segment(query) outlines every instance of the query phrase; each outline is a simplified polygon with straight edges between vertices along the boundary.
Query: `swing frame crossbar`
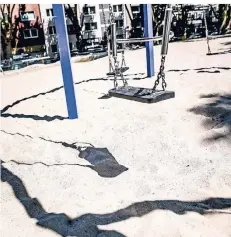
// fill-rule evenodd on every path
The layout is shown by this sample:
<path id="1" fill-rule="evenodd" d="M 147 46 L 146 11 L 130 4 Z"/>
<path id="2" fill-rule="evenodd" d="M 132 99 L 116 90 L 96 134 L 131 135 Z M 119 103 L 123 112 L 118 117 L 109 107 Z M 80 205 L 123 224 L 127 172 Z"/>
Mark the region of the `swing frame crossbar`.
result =
<path id="1" fill-rule="evenodd" d="M 133 43 L 142 42 L 157 41 L 161 41 L 163 40 L 163 36 L 162 35 L 160 36 L 154 37 L 138 38 L 121 39 L 117 39 L 116 42 L 118 44 L 122 44 Z M 169 39 L 173 38 L 174 37 L 174 33 L 172 31 L 169 35 Z"/>

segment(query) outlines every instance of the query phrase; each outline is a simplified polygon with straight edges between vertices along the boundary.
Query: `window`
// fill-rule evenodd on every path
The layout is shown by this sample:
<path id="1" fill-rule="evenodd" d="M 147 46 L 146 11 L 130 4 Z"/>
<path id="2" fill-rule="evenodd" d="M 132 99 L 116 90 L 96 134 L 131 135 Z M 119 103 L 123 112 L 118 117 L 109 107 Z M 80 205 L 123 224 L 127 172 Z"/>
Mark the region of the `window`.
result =
<path id="1" fill-rule="evenodd" d="M 95 7 L 89 7 L 89 13 L 91 14 L 95 14 L 96 12 L 96 11 Z"/>
<path id="2" fill-rule="evenodd" d="M 118 12 L 122 12 L 122 4 L 121 4 L 119 5 L 118 6 Z"/>
<path id="3" fill-rule="evenodd" d="M 34 38 L 38 38 L 38 30 L 34 28 L 30 29 L 28 29 L 24 30 L 24 39 Z"/>
<path id="4" fill-rule="evenodd" d="M 55 26 L 49 26 L 49 35 L 53 35 L 56 34 L 56 30 Z"/>
<path id="5" fill-rule="evenodd" d="M 122 4 L 118 5 L 113 5 L 113 12 L 122 12 Z"/>
<path id="6" fill-rule="evenodd" d="M 83 10 L 84 14 L 88 14 L 88 7 L 84 7 Z"/>
<path id="7" fill-rule="evenodd" d="M 31 34 L 31 38 L 37 38 L 38 36 L 38 30 L 36 29 L 32 29 L 30 30 Z"/>
<path id="8" fill-rule="evenodd" d="M 116 12 L 117 10 L 117 6 L 115 5 L 113 5 L 113 12 Z"/>
<path id="9" fill-rule="evenodd" d="M 91 6 L 93 7 L 85 7 L 83 11 L 85 12 L 83 13 L 87 15 L 91 14 L 95 14 L 96 13 L 96 9 L 95 6 Z"/>
<path id="10" fill-rule="evenodd" d="M 28 21 L 35 20 L 35 18 L 34 11 L 30 11 L 28 12 L 21 12 L 21 21 Z"/>
<path id="11" fill-rule="evenodd" d="M 132 12 L 140 12 L 140 7 L 138 6 L 132 6 L 131 8 Z"/>
<path id="12" fill-rule="evenodd" d="M 93 30 L 97 29 L 97 23 L 95 22 L 91 22 L 93 23 L 85 23 L 85 30 Z"/>
<path id="13" fill-rule="evenodd" d="M 46 9 L 46 15 L 49 16 L 54 16 L 53 11 L 53 9 Z"/>
<path id="14" fill-rule="evenodd" d="M 55 45 L 51 45 L 52 54 L 53 53 L 57 52 L 57 44 L 53 44 Z"/>
<path id="15" fill-rule="evenodd" d="M 124 27 L 123 26 L 123 20 L 115 20 L 116 26 L 118 28 Z"/>
<path id="16" fill-rule="evenodd" d="M 24 38 L 26 39 L 31 37 L 30 30 L 24 30 Z"/>

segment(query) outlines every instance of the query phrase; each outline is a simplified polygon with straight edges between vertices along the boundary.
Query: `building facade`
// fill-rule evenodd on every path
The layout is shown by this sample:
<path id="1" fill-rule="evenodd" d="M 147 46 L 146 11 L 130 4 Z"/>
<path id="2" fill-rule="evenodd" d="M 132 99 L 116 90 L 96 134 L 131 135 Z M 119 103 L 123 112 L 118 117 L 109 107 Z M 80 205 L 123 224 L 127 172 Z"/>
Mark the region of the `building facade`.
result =
<path id="1" fill-rule="evenodd" d="M 58 40 L 57 38 L 55 25 L 54 18 L 54 14 L 52 6 L 52 4 L 41 4 L 40 7 L 41 16 L 43 20 L 43 31 L 44 29 L 45 42 L 46 54 L 52 57 L 58 52 Z M 67 31 L 68 35 L 69 43 L 70 50 L 74 50 L 78 49 L 76 44 L 77 40 L 75 32 L 73 29 L 73 26 L 71 21 L 67 16 L 66 19 Z M 71 4 L 71 7 L 74 7 L 74 4 Z"/>
<path id="2" fill-rule="evenodd" d="M 109 27 L 110 23 L 109 21 L 110 15 L 109 4 L 78 4 L 77 7 L 78 16 L 77 17 L 82 29 L 82 34 L 83 38 L 89 45 L 98 44 L 104 39 L 105 30 Z M 57 53 L 58 49 L 58 43 L 57 39 L 54 19 L 54 15 L 52 7 L 52 4 L 41 4 L 40 7 L 41 16 L 43 20 L 43 26 L 45 38 L 45 42 L 46 50 L 47 55 L 52 56 Z M 121 39 L 124 35 L 123 29 L 129 26 L 130 29 L 131 24 L 124 4 L 115 4 L 110 6 L 112 6 L 112 10 L 115 17 L 115 21 L 117 28 L 117 37 Z M 68 34 L 70 50 L 72 51 L 77 50 L 77 39 L 75 33 L 72 28 L 72 23 L 69 18 L 66 17 L 67 30 Z M 71 7 L 75 7 L 76 5 L 70 3 Z"/>
<path id="3" fill-rule="evenodd" d="M 217 19 L 214 15 L 215 14 L 211 11 L 211 7 L 208 5 L 196 4 L 198 5 L 188 5 L 184 6 L 186 9 L 185 14 L 184 12 L 186 21 L 184 22 L 185 24 L 186 29 L 191 34 L 193 35 L 198 34 L 204 36 L 205 36 L 205 21 L 204 16 L 205 14 L 209 26 L 209 32 L 213 32 L 214 30 L 213 24 L 214 26 L 218 20 Z M 173 20 L 174 25 L 176 26 L 176 22 L 182 20 L 183 16 L 182 9 L 182 4 L 177 4 L 173 6 L 173 11 L 174 15 Z M 216 12 L 218 8 L 218 4 L 213 4 L 212 7 L 213 7 Z M 187 34 L 189 37 L 189 33 Z M 209 19 L 210 22 L 208 22 Z"/>
<path id="4" fill-rule="evenodd" d="M 9 32 L 4 31 L 4 27 L 0 29 L 4 32 L 1 33 L 2 37 L 1 44 L 3 39 L 3 38 L 7 39 L 11 38 L 10 42 L 7 43 L 6 47 L 10 48 L 12 54 L 17 54 L 21 52 L 33 53 L 42 52 L 44 49 L 44 37 L 42 21 L 41 16 L 40 9 L 38 4 L 10 4 L 10 8 L 8 10 L 6 7 L 0 9 L 4 10 L 4 16 L 0 16 L 4 19 L 4 23 L 0 24 L 10 24 L 11 31 Z M 11 34 L 11 36 L 8 35 Z"/>

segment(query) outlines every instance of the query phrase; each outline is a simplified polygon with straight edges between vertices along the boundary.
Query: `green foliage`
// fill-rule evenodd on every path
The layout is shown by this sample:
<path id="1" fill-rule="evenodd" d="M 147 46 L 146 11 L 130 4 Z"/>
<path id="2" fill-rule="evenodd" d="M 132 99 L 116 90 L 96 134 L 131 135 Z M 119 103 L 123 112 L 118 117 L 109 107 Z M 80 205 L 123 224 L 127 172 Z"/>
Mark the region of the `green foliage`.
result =
<path id="1" fill-rule="evenodd" d="M 167 4 L 152 4 L 152 11 L 153 27 L 153 35 L 155 36 L 160 33 L 160 27 L 164 19 L 165 11 Z"/>
<path id="2" fill-rule="evenodd" d="M 74 7 L 71 7 L 70 4 L 66 4 L 64 5 L 65 9 L 65 13 L 68 18 L 69 18 L 72 23 L 76 37 L 77 41 L 77 48 L 81 51 L 83 50 L 84 46 L 84 42 L 82 34 L 83 20 L 83 16 L 80 16 L 80 22 L 79 19 L 77 8 L 77 4 L 74 4 Z M 82 12 L 84 12 L 84 8 L 87 7 L 87 4 L 85 4 L 82 10 Z"/>

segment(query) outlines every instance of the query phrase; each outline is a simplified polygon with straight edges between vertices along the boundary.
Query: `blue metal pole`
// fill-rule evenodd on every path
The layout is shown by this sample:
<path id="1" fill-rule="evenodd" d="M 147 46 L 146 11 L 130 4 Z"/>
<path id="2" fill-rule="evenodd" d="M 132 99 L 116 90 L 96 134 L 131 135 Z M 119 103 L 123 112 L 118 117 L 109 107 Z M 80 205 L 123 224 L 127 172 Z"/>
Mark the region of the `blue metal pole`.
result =
<path id="1" fill-rule="evenodd" d="M 69 119 L 74 119 L 78 118 L 78 114 L 77 109 L 75 94 L 74 85 L 70 60 L 70 56 L 69 43 L 67 31 L 66 26 L 66 22 L 64 10 L 64 6 L 61 4 L 52 4 L 53 9 L 54 13 L 56 30 L 57 34 L 59 48 L 60 60 L 62 72 L 66 101 Z"/>
<path id="2" fill-rule="evenodd" d="M 144 25 L 144 37 L 153 37 L 153 33 L 152 16 L 152 9 L 151 4 L 143 4 Z M 146 52 L 146 56 L 147 72 L 147 76 L 150 77 L 154 76 L 155 75 L 154 68 L 154 54 L 153 41 L 147 41 L 149 42 L 145 42 Z"/>

